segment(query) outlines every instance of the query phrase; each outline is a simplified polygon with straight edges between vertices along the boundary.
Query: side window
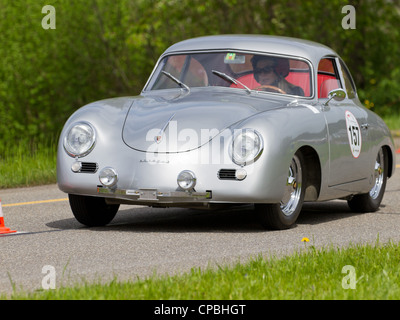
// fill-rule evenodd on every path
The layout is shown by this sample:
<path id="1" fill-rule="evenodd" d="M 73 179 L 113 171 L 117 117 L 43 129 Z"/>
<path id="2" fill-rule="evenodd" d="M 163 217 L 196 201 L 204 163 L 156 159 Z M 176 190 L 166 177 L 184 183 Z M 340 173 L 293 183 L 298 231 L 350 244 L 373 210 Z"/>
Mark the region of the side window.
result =
<path id="1" fill-rule="evenodd" d="M 328 98 L 328 93 L 334 89 L 341 88 L 340 78 L 339 75 L 334 58 L 324 58 L 320 60 L 318 68 L 317 80 L 318 90 L 318 98 Z"/>
<path id="2" fill-rule="evenodd" d="M 345 88 L 349 99 L 351 99 L 355 98 L 356 94 L 356 91 L 354 83 L 348 69 L 347 68 L 342 60 L 340 60 L 340 63 L 343 76 L 345 84 Z"/>

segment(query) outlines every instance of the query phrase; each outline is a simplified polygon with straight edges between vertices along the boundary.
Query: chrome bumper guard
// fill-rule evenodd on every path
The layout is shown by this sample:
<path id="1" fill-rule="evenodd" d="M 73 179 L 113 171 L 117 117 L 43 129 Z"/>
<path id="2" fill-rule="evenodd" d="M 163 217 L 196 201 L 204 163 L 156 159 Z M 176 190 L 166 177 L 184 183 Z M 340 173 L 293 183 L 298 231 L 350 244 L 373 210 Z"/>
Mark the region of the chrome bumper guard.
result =
<path id="1" fill-rule="evenodd" d="M 132 190 L 116 189 L 101 187 L 97 187 L 97 193 L 100 194 L 114 195 L 118 198 L 121 198 L 134 201 L 165 202 L 190 202 L 203 201 L 212 199 L 212 191 L 208 190 L 206 192 L 184 191 L 180 191 L 162 192 L 155 189 L 146 189 Z"/>

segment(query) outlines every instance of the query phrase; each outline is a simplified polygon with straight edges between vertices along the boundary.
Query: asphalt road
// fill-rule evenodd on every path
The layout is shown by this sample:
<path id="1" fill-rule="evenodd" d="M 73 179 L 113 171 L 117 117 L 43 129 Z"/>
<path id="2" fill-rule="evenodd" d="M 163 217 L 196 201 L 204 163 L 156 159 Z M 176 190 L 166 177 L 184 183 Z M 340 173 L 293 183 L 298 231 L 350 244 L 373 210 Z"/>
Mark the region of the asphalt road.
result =
<path id="1" fill-rule="evenodd" d="M 346 202 L 340 201 L 306 204 L 294 228 L 283 231 L 264 231 L 255 221 L 252 210 L 248 208 L 218 212 L 171 208 L 159 209 L 135 206 L 121 206 L 119 213 L 109 226 L 98 228 L 84 228 L 73 217 L 65 194 L 59 191 L 56 185 L 17 189 L 0 190 L 0 195 L 6 227 L 19 231 L 15 235 L 0 236 L 0 293 L 10 293 L 14 289 L 33 290 L 42 288 L 42 284 L 51 284 L 49 277 L 55 275 L 55 287 L 93 280 L 131 279 L 153 274 L 174 274 L 186 271 L 193 267 L 205 267 L 244 261 L 257 255 L 288 254 L 305 248 L 302 237 L 310 238 L 308 245 L 319 247 L 332 245 L 343 246 L 353 243 L 374 243 L 379 238 L 379 242 L 400 241 L 400 168 L 397 168 L 395 176 L 388 181 L 386 193 L 380 210 L 376 213 L 354 214 L 349 211 Z"/>

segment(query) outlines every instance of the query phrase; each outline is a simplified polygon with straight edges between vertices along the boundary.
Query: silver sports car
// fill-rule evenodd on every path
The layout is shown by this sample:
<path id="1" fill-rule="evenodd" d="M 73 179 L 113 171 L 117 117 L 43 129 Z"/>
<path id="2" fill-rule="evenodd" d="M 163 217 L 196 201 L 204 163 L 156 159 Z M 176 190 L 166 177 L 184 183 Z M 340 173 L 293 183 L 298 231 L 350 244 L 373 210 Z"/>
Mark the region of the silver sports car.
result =
<path id="1" fill-rule="evenodd" d="M 159 207 L 171 206 L 212 208 L 221 205 L 253 205 L 261 224 L 266 228 L 285 229 L 294 225 L 304 202 L 344 199 L 355 212 L 370 212 L 378 210 L 384 194 L 387 178 L 393 175 L 395 168 L 395 152 L 391 134 L 382 119 L 361 104 L 350 73 L 342 59 L 331 49 L 321 44 L 293 38 L 252 35 L 225 35 L 195 38 L 174 44 L 162 54 L 140 96 L 114 98 L 91 103 L 77 110 L 66 123 L 60 137 L 57 161 L 58 184 L 60 189 L 68 194 L 72 211 L 77 220 L 88 227 L 108 224 L 115 216 L 121 204 L 144 205 Z"/>

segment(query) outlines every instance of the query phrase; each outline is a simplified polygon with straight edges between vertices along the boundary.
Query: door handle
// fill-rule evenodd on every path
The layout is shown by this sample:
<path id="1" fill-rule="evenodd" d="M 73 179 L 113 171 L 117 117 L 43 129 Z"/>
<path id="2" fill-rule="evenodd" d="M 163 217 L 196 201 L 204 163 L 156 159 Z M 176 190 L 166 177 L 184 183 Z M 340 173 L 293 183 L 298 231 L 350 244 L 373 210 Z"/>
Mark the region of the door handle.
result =
<path id="1" fill-rule="evenodd" d="M 369 125 L 370 124 L 366 123 L 361 125 L 361 129 L 367 130 L 369 126 Z"/>

